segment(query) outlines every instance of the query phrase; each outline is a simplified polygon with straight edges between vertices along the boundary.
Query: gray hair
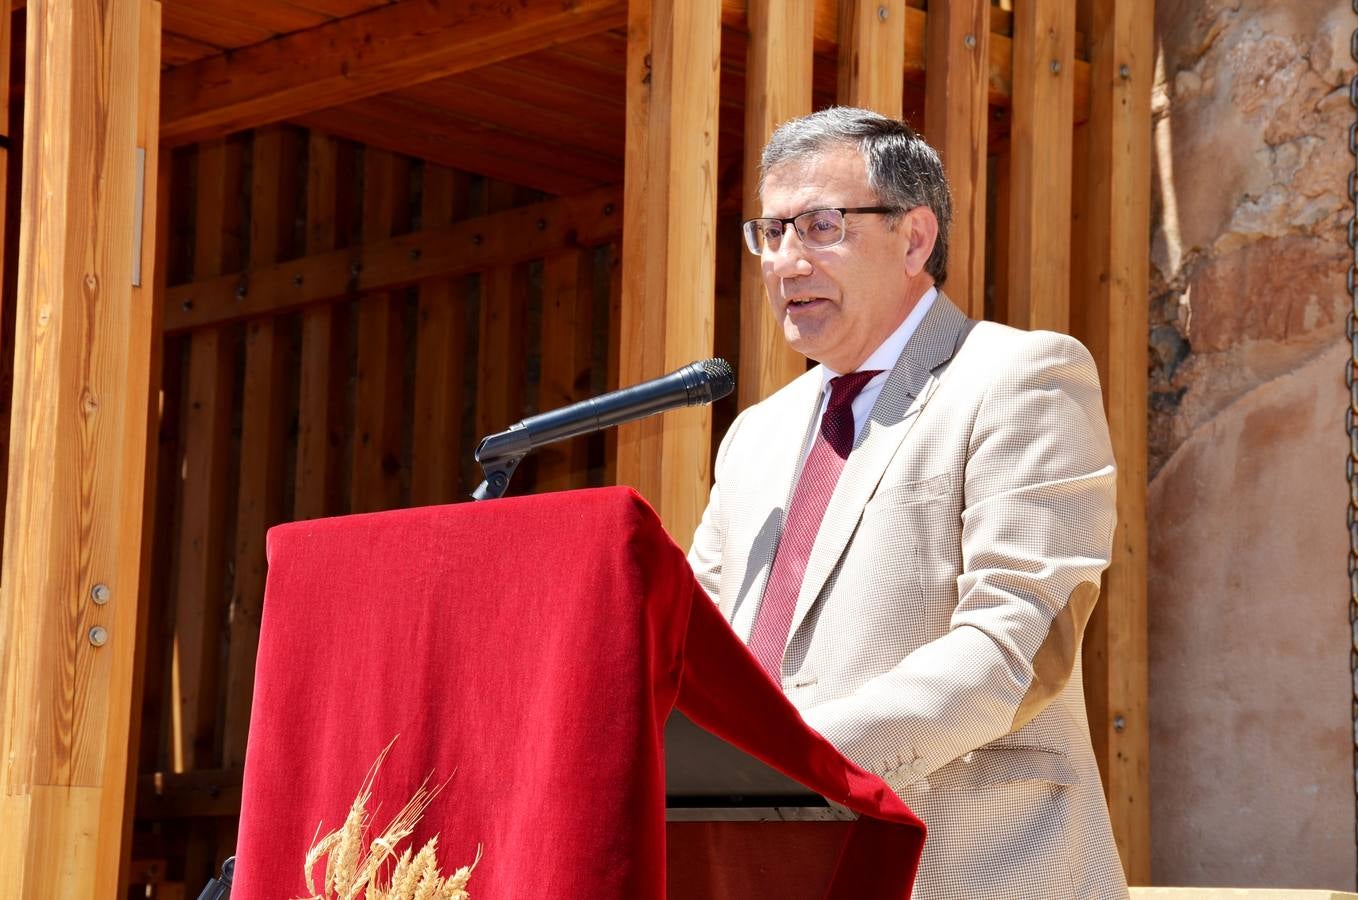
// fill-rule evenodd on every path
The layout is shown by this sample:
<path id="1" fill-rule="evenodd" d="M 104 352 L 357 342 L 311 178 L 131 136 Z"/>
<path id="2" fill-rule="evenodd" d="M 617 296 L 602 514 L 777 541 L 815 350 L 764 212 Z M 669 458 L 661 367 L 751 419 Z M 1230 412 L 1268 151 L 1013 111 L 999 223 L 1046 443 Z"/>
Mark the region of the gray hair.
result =
<path id="1" fill-rule="evenodd" d="M 951 196 L 938 153 L 906 123 L 869 110 L 850 107 L 831 107 L 783 123 L 770 138 L 761 155 L 759 188 L 762 195 L 765 179 L 772 168 L 787 161 L 821 154 L 838 146 L 856 147 L 864 159 L 868 183 L 882 205 L 900 207 L 904 210 L 926 205 L 938 221 L 938 236 L 925 268 L 940 287 L 946 279 L 949 228 L 952 216 Z M 897 215 L 889 220 L 893 227 L 899 219 Z"/>

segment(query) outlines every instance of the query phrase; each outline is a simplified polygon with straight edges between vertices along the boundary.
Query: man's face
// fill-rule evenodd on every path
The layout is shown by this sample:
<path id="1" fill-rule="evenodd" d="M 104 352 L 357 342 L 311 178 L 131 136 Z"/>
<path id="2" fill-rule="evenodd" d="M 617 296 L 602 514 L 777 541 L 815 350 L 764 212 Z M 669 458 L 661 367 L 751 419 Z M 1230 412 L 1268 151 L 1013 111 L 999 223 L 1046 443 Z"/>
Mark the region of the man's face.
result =
<path id="1" fill-rule="evenodd" d="M 770 306 L 789 344 L 797 351 L 841 374 L 855 370 L 902 322 L 933 280 L 921 270 L 933 245 L 932 213 L 922 207 L 889 228 L 888 217 L 880 214 L 846 214 L 844 241 L 830 248 L 807 248 L 791 226 L 777 250 L 766 250 L 760 260 Z M 880 202 L 867 182 L 865 162 L 856 148 L 843 145 L 814 156 L 790 160 L 772 167 L 766 175 L 762 193 L 763 217 L 789 218 L 812 209 L 877 206 Z M 927 248 L 918 246 L 927 238 Z"/>

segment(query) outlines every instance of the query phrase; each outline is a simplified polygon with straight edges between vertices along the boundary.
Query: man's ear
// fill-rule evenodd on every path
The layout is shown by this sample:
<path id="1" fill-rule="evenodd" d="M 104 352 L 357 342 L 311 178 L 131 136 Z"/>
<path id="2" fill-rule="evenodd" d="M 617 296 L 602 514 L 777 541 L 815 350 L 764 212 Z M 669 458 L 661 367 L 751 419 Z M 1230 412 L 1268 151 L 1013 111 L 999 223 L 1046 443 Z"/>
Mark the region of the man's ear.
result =
<path id="1" fill-rule="evenodd" d="M 938 224 L 934 212 L 926 206 L 919 206 L 905 213 L 899 227 L 904 233 L 906 243 L 905 267 L 909 276 L 913 278 L 923 272 L 932 253 L 938 234 Z"/>

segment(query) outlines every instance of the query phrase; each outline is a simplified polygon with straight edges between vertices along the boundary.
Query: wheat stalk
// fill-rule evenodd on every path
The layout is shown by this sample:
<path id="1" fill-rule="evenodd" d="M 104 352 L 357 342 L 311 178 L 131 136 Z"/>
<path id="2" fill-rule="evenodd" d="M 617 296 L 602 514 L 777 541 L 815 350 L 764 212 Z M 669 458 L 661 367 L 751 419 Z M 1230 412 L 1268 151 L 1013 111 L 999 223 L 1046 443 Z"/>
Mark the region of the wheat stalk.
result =
<path id="1" fill-rule="evenodd" d="M 479 845 L 472 865 L 461 867 L 445 879 L 437 861 L 437 836 L 433 837 L 415 854 L 407 847 L 402 853 L 398 846 L 410 837 L 423 814 L 447 782 L 431 790 L 428 777 L 376 838 L 366 840 L 372 821 L 368 808 L 376 775 L 395 741 L 394 737 L 374 761 L 340 828 L 313 840 L 304 860 L 305 881 L 311 896 L 297 900 L 469 900 L 467 885 L 483 854 Z M 314 869 L 323 856 L 326 860 L 325 874 L 318 892 L 314 880 Z M 383 878 L 383 870 L 391 860 L 395 860 L 389 875 Z"/>

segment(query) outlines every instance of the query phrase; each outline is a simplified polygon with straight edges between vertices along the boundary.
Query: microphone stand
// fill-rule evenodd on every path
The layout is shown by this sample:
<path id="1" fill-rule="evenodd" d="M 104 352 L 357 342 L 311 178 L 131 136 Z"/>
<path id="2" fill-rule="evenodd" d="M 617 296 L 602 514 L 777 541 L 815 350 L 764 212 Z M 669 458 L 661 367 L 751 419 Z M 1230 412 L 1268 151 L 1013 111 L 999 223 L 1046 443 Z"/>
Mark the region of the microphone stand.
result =
<path id="1" fill-rule="evenodd" d="M 501 432 L 483 438 L 473 456 L 483 469 L 484 479 L 472 494 L 474 500 L 498 499 L 504 496 L 512 474 L 524 457 L 538 446 L 582 435 L 682 406 L 705 405 L 728 395 L 734 387 L 731 367 L 724 359 L 711 359 L 691 364 L 660 378 L 526 419 Z"/>
<path id="2" fill-rule="evenodd" d="M 519 453 L 485 460 L 478 460 L 481 464 L 485 478 L 472 493 L 472 499 L 477 501 L 502 498 L 506 490 L 513 472 L 526 453 Z"/>

